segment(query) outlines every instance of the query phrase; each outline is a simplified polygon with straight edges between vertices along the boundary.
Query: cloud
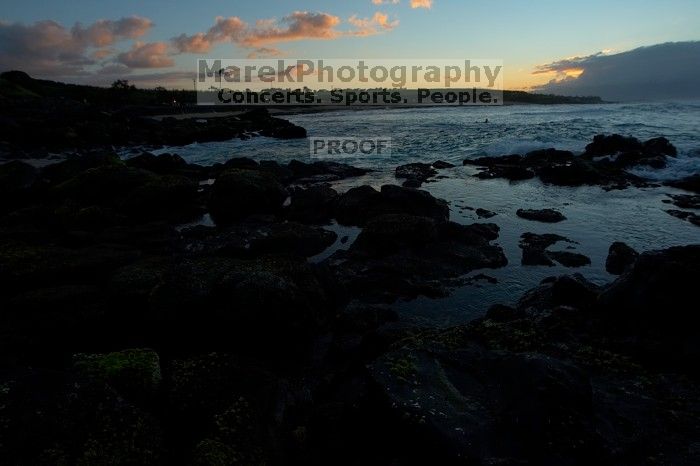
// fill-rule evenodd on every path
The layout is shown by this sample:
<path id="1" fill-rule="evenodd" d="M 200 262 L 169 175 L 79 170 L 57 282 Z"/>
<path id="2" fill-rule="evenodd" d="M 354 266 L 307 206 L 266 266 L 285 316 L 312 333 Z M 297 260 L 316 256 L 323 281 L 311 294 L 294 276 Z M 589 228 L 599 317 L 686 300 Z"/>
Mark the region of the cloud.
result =
<path id="1" fill-rule="evenodd" d="M 133 16 L 116 20 L 100 20 L 86 27 L 77 22 L 70 30 L 55 21 L 45 20 L 29 24 L 0 22 L 0 63 L 4 69 L 20 69 L 39 75 L 71 76 L 86 73 L 85 67 L 94 64 L 96 59 L 104 58 L 103 52 L 110 46 L 122 40 L 140 37 L 152 27 L 153 23 L 148 19 Z M 88 53 L 90 48 L 100 48 L 92 56 Z"/>
<path id="2" fill-rule="evenodd" d="M 174 61 L 168 54 L 168 44 L 164 42 L 158 42 L 148 43 L 136 42 L 129 51 L 122 53 L 117 56 L 117 62 L 125 65 L 130 68 L 162 68 L 169 67 L 174 65 Z"/>
<path id="3" fill-rule="evenodd" d="M 351 35 L 362 36 L 366 36 L 378 34 L 378 33 L 391 30 L 398 26 L 399 20 L 389 21 L 388 15 L 377 11 L 371 18 L 357 18 L 355 15 L 349 18 L 348 22 L 354 26 L 357 30 L 351 31 Z"/>
<path id="4" fill-rule="evenodd" d="M 326 13 L 318 13 L 297 11 L 285 17 L 279 22 L 274 19 L 267 19 L 259 20 L 252 27 L 238 17 L 217 17 L 215 23 L 207 32 L 190 35 L 182 34 L 170 40 L 179 53 L 207 53 L 217 44 L 228 42 L 235 43 L 246 48 L 262 48 L 266 45 L 308 39 L 320 39 L 325 40 L 337 38 L 342 34 L 336 28 L 341 22 L 339 17 Z"/>
<path id="5" fill-rule="evenodd" d="M 431 8 L 433 4 L 433 0 L 411 0 L 410 4 L 411 8 L 415 9 L 420 8 L 430 9 Z"/>
<path id="6" fill-rule="evenodd" d="M 247 24 L 238 17 L 224 17 L 220 16 L 215 18 L 215 24 L 205 33 L 199 33 L 192 35 L 182 34 L 170 40 L 177 51 L 181 53 L 208 53 L 214 45 L 224 42 L 236 42 L 240 40 L 242 35 L 247 30 Z"/>
<path id="7" fill-rule="evenodd" d="M 616 54 L 606 54 L 601 52 L 587 56 L 568 58 L 537 66 L 532 74 L 552 74 L 552 80 L 536 89 L 537 91 L 564 95 L 596 95 L 606 100 L 619 101 L 700 98 L 700 89 L 697 85 L 700 80 L 700 41 L 659 44 Z"/>
<path id="8" fill-rule="evenodd" d="M 95 47 L 103 47 L 111 45 L 119 40 L 131 38 L 132 39 L 138 38 L 146 34 L 153 25 L 152 21 L 146 18 L 136 16 L 120 18 L 119 20 L 99 20 L 85 28 L 80 23 L 76 23 L 71 30 L 71 34 L 78 40 Z"/>
<path id="9" fill-rule="evenodd" d="M 393 4 L 395 5 L 400 3 L 400 0 L 372 0 L 372 3 L 375 5 L 389 4 Z"/>
<path id="10" fill-rule="evenodd" d="M 246 57 L 250 59 L 263 58 L 279 57 L 285 55 L 281 50 L 274 48 L 267 47 L 263 47 L 250 52 Z"/>
<path id="11" fill-rule="evenodd" d="M 246 33 L 239 43 L 245 47 L 259 47 L 266 44 L 295 41 L 307 39 L 328 40 L 337 38 L 341 34 L 336 28 L 341 22 L 339 17 L 326 13 L 319 13 L 296 11 L 282 19 L 281 25 L 276 22 L 271 22 L 261 28 L 253 28 Z"/>

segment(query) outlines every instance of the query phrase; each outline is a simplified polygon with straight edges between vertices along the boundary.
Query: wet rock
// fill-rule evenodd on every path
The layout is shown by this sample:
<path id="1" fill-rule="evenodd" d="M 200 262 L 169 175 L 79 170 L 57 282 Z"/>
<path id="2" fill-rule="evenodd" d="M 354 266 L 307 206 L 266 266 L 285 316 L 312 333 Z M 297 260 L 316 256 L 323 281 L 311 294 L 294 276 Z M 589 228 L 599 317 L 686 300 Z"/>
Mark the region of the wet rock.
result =
<path id="1" fill-rule="evenodd" d="M 547 254 L 550 257 L 555 261 L 566 267 L 576 268 L 592 264 L 591 263 L 591 259 L 586 256 L 581 254 L 568 251 L 548 251 Z"/>
<path id="2" fill-rule="evenodd" d="M 430 164 L 424 163 L 412 163 L 399 166 L 395 169 L 395 175 L 397 179 L 407 179 L 407 182 L 410 182 L 410 186 L 406 187 L 418 187 L 432 177 L 438 173 Z"/>
<path id="3" fill-rule="evenodd" d="M 626 271 L 636 260 L 639 254 L 633 248 L 622 242 L 615 242 L 610 246 L 606 262 L 606 270 L 613 275 L 620 275 Z"/>
<path id="4" fill-rule="evenodd" d="M 444 169 L 451 168 L 455 167 L 455 165 L 451 163 L 439 160 L 435 161 L 432 165 L 433 168 L 438 169 Z"/>
<path id="5" fill-rule="evenodd" d="M 671 199 L 670 203 L 680 208 L 687 209 L 700 209 L 700 195 L 669 195 Z M 667 199 L 662 202 L 669 202 Z"/>
<path id="6" fill-rule="evenodd" d="M 531 179 L 535 177 L 535 173 L 531 170 L 527 168 L 516 166 L 506 166 L 508 165 L 500 166 L 496 165 L 488 168 L 487 170 L 479 172 L 475 176 L 481 179 L 485 179 L 504 178 L 511 181 L 519 181 Z"/>
<path id="7" fill-rule="evenodd" d="M 566 217 L 558 211 L 551 209 L 531 210 L 519 209 L 516 213 L 517 216 L 525 219 L 530 220 L 548 223 L 556 223 L 561 221 L 566 220 Z"/>
<path id="8" fill-rule="evenodd" d="M 339 197 L 337 201 L 335 210 L 337 219 L 341 224 L 362 225 L 373 217 L 386 214 L 401 214 L 428 217 L 438 222 L 446 222 L 449 217 L 449 207 L 445 201 L 434 197 L 426 191 L 418 190 L 391 185 L 384 185 L 379 192 L 369 186 L 353 188 Z"/>
<path id="9" fill-rule="evenodd" d="M 549 309 L 554 309 L 560 306 L 570 306 L 579 309 L 588 309 L 595 305 L 601 290 L 598 286 L 590 282 L 580 274 L 573 274 L 545 279 L 540 285 L 525 293 L 518 302 L 517 309 L 522 310 L 533 308 L 540 310 Z"/>
<path id="10" fill-rule="evenodd" d="M 187 162 L 183 158 L 176 154 L 167 153 L 156 155 L 149 152 L 145 152 L 129 158 L 125 161 L 126 165 L 136 168 L 147 170 L 159 174 L 171 174 L 187 166 Z"/>
<path id="11" fill-rule="evenodd" d="M 336 233 L 322 228 L 309 226 L 293 222 L 266 223 L 244 222 L 230 227 L 224 230 L 210 229 L 205 232 L 195 232 L 196 236 L 189 238 L 187 247 L 189 251 L 209 254 L 224 255 L 234 257 L 253 257 L 265 254 L 288 254 L 307 257 L 320 253 L 334 243 L 337 238 Z M 190 236 L 188 231 L 183 231 L 185 238 Z"/>
<path id="12" fill-rule="evenodd" d="M 536 265 L 553 266 L 554 264 L 552 260 L 547 253 L 546 249 L 551 246 L 561 241 L 572 243 L 572 241 L 562 236 L 554 234 L 543 234 L 525 233 L 521 236 L 520 247 L 523 251 L 522 260 L 522 265 Z"/>
<path id="13" fill-rule="evenodd" d="M 690 212 L 672 209 L 666 211 L 667 213 L 675 217 L 689 222 L 695 225 L 700 226 L 700 215 Z"/>
<path id="14" fill-rule="evenodd" d="M 677 149 L 670 142 L 667 138 L 663 137 L 658 137 L 646 141 L 643 145 L 643 150 L 648 153 L 664 155 L 673 157 L 677 156 Z"/>
<path id="15" fill-rule="evenodd" d="M 319 161 L 308 164 L 297 160 L 293 160 L 288 164 L 288 168 L 291 172 L 291 176 L 292 180 L 303 183 L 322 182 L 329 182 L 349 178 L 361 176 L 369 172 L 367 170 L 358 168 L 342 163 L 326 161 Z"/>
<path id="16" fill-rule="evenodd" d="M 601 184 L 603 181 L 601 174 L 591 163 L 581 159 L 575 158 L 570 161 L 562 163 L 556 163 L 542 167 L 537 170 L 537 176 L 545 183 L 560 186 L 570 186 L 593 185 Z"/>
<path id="17" fill-rule="evenodd" d="M 400 214 L 388 214 L 375 217 L 369 220 L 351 247 L 354 253 L 378 256 L 390 254 L 404 248 L 417 248 L 425 246 L 438 239 L 438 231 L 435 221 L 429 218 Z"/>
<path id="18" fill-rule="evenodd" d="M 279 213 L 283 203 L 289 194 L 283 185 L 273 176 L 261 171 L 240 169 L 232 169 L 224 172 L 218 177 L 212 187 L 209 208 L 212 216 L 217 223 L 226 224 L 253 214 L 266 213 Z"/>
<path id="19" fill-rule="evenodd" d="M 485 209 L 480 208 L 476 208 L 475 212 L 479 218 L 487 218 L 485 219 L 491 218 L 497 215 L 496 213 Z"/>
<path id="20" fill-rule="evenodd" d="M 508 263 L 501 248 L 490 244 L 498 235 L 498 226 L 488 224 L 460 225 L 452 222 L 442 223 L 426 217 L 390 214 L 373 218 L 348 251 L 338 251 L 326 261 L 336 277 L 336 281 L 344 285 L 349 296 L 362 296 L 364 300 L 371 302 L 391 302 L 400 297 L 414 297 L 418 295 L 441 296 L 445 294 L 444 284 L 457 277 L 479 268 L 497 268 Z"/>
<path id="21" fill-rule="evenodd" d="M 529 152 L 523 157 L 523 164 L 530 167 L 539 167 L 565 163 L 573 161 L 575 158 L 573 153 L 569 151 L 559 150 L 552 148 L 542 149 Z"/>
<path id="22" fill-rule="evenodd" d="M 299 188 L 292 190 L 290 204 L 285 210 L 286 217 L 290 219 L 306 223 L 329 223 L 333 215 L 333 207 L 338 197 L 338 193 L 333 189 L 327 185 L 315 185 L 305 189 Z"/>
<path id="23" fill-rule="evenodd" d="M 700 174 L 695 174 L 679 180 L 671 181 L 665 183 L 666 185 L 693 192 L 700 193 Z"/>
<path id="24" fill-rule="evenodd" d="M 643 147 L 642 143 L 637 139 L 633 137 L 626 137 L 618 134 L 608 135 L 599 134 L 595 136 L 593 142 L 587 145 L 585 153 L 591 155 L 599 156 L 604 155 L 613 155 L 622 152 L 637 151 L 641 151 Z M 657 143 L 652 143 L 652 148 L 655 144 Z"/>

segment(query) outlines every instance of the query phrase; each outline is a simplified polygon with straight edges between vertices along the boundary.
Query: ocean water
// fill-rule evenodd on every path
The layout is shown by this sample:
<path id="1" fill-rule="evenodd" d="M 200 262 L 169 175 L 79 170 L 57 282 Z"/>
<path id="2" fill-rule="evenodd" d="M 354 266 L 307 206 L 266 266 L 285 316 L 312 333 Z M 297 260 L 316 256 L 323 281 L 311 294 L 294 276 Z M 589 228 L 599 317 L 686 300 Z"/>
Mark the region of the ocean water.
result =
<path id="1" fill-rule="evenodd" d="M 689 103 L 659 103 L 543 106 L 525 105 L 499 107 L 386 109 L 292 115 L 284 117 L 306 129 L 311 137 L 392 137 L 391 156 L 345 158 L 339 161 L 374 170 L 365 177 L 336 183 L 335 188 L 341 192 L 362 183 L 378 187 L 388 183 L 401 184 L 392 176 L 396 166 L 404 163 L 443 160 L 456 164 L 456 168 L 441 170 L 442 179 L 422 185 L 427 191 L 450 202 L 452 220 L 461 223 L 489 222 L 499 225 L 501 232 L 498 242 L 504 249 L 510 264 L 502 269 L 476 271 L 469 275 L 484 273 L 497 279 L 499 283 L 491 284 L 482 281 L 454 289 L 449 297 L 438 299 L 421 298 L 395 304 L 404 317 L 437 325 L 454 325 L 482 315 L 494 303 L 513 303 L 526 291 L 548 276 L 578 272 L 602 286 L 615 279 L 605 271 L 605 261 L 610 243 L 622 240 L 641 252 L 676 245 L 700 243 L 700 228 L 669 215 L 663 209 L 676 208 L 662 201 L 681 191 L 666 187 L 605 191 L 597 187 L 568 188 L 547 186 L 535 180 L 513 183 L 506 180 L 481 180 L 474 178 L 475 168 L 460 165 L 464 159 L 488 155 L 504 155 L 551 147 L 581 152 L 597 133 L 619 133 L 645 139 L 665 135 L 679 150 L 679 156 L 661 170 L 642 169 L 634 173 L 656 180 L 674 179 L 700 171 L 700 102 Z M 285 141 L 259 137 L 244 141 L 237 140 L 163 148 L 155 152 L 174 152 L 195 163 L 210 164 L 236 157 L 287 162 L 293 159 L 311 161 L 308 140 Z M 569 247 L 591 258 L 592 265 L 575 269 L 560 267 L 522 266 L 519 239 L 523 232 L 557 233 L 577 242 L 573 245 L 561 243 L 550 248 L 563 250 Z M 546 224 L 519 219 L 515 213 L 518 208 L 556 208 L 567 216 L 567 220 L 557 224 Z M 352 239 L 345 245 L 337 244 L 314 260 L 321 260 L 338 248 L 349 246 L 360 230 L 331 224 L 330 228 Z M 483 208 L 495 212 L 496 216 L 487 220 L 479 219 L 469 208 Z"/>

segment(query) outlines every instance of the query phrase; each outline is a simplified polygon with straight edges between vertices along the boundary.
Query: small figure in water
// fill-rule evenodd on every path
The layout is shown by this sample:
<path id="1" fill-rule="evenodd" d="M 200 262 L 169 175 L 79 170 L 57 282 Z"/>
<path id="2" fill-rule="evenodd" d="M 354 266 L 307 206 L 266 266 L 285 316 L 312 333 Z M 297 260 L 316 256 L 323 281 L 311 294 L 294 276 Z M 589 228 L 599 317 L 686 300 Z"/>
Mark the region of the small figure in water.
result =
<path id="1" fill-rule="evenodd" d="M 489 121 L 487 117 L 484 122 L 485 123 L 489 123 Z"/>

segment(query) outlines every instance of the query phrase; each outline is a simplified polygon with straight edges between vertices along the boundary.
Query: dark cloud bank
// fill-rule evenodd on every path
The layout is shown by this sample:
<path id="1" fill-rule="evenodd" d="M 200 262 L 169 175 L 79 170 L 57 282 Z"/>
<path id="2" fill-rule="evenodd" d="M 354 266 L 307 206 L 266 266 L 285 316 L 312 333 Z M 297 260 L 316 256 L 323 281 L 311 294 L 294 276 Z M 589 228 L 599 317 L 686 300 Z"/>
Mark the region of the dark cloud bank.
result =
<path id="1" fill-rule="evenodd" d="M 589 56 L 562 60 L 538 67 L 536 72 L 561 72 L 572 69 L 584 69 L 583 73 L 577 78 L 568 78 L 551 82 L 539 88 L 538 92 L 566 95 L 595 95 L 609 101 L 667 100 L 688 99 L 700 99 L 700 41 L 668 43 L 634 49 L 630 51 L 612 55 L 597 54 Z"/>

